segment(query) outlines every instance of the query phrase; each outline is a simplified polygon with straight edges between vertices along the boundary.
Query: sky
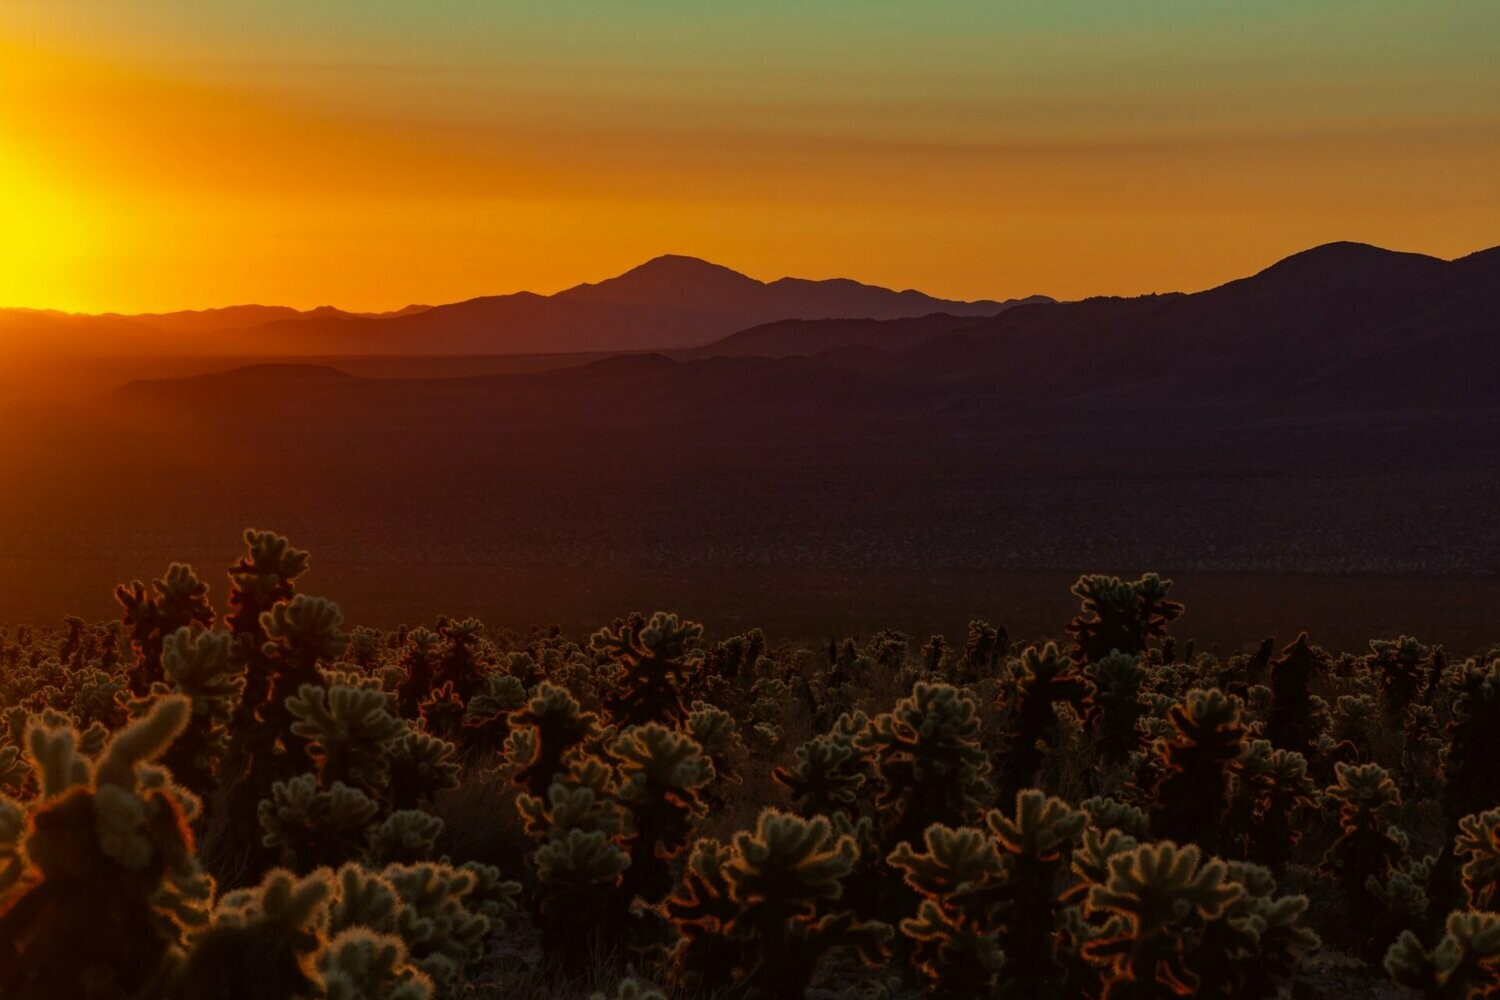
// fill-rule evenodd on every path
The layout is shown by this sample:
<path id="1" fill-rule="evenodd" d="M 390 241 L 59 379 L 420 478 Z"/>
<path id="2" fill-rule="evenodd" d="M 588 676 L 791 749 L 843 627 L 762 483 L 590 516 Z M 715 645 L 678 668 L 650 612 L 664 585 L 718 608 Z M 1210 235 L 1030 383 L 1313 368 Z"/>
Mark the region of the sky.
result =
<path id="1" fill-rule="evenodd" d="M 1500 242 L 1500 4 L 1492 0 L 984 0 L 977 2 L 622 0 L 483 3 L 470 0 L 5 0 L 0 5 L 0 304 L 82 311 L 149 311 L 255 302 L 378 310 L 524 289 L 545 292 L 612 275 L 662 252 L 694 254 L 762 278 L 843 276 L 954 297 L 1125 294 L 1210 287 L 1317 243 L 1346 239 L 1452 257 Z"/>

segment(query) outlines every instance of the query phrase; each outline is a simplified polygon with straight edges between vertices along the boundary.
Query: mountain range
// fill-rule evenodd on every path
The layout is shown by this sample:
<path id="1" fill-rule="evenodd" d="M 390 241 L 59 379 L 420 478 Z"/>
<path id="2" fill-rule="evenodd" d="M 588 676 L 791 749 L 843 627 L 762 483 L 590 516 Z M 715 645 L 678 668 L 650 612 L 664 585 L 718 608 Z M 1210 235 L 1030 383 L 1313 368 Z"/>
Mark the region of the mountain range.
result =
<path id="1" fill-rule="evenodd" d="M 784 319 L 751 327 L 699 346 L 646 353 L 622 351 L 617 359 L 557 359 L 551 371 L 489 374 L 457 379 L 350 380 L 345 390 L 387 396 L 438 391 L 460 410 L 470 394 L 535 415 L 586 404 L 571 392 L 598 399 L 637 392 L 650 379 L 649 405 L 663 408 L 661 418 L 745 413 L 722 402 L 738 396 L 767 416 L 826 405 L 835 392 L 882 410 L 920 414 L 1005 412 L 1038 407 L 1131 410 L 1246 405 L 1354 410 L 1485 405 L 1500 375 L 1500 248 L 1451 261 L 1338 242 L 1295 254 L 1254 275 L 1203 292 L 1067 302 L 988 303 L 994 314 L 934 314 L 890 319 Z M 775 289 L 711 265 L 673 260 L 639 269 L 612 284 L 579 287 L 576 298 L 593 306 L 647 303 L 655 311 L 672 298 L 668 274 L 704 279 L 678 289 L 682 309 L 726 313 L 739 293 L 742 313 L 754 307 L 754 288 Z M 211 387 L 217 379 L 255 377 L 259 383 L 291 379 L 294 368 L 276 367 L 249 373 L 205 376 L 192 384 Z M 827 301 L 828 289 L 793 284 L 806 312 Z M 417 325 L 448 306 L 403 318 L 371 323 Z M 819 384 L 822 392 L 803 398 L 796 386 Z"/>
<path id="2" fill-rule="evenodd" d="M 390 574 L 417 574 L 439 593 L 506 602 L 566 578 L 547 593 L 584 608 L 599 574 L 670 574 L 693 600 L 708 586 L 732 589 L 751 609 L 782 598 L 759 589 L 794 579 L 814 603 L 837 580 L 857 592 L 871 579 L 898 580 L 913 601 L 942 574 L 970 574 L 975 612 L 1003 599 L 995 574 L 1078 570 L 1483 577 L 1500 560 L 1500 248 L 1449 261 L 1342 242 L 1303 251 L 1247 277 L 1198 293 L 1019 304 L 990 314 L 771 319 L 676 347 L 543 356 L 275 356 L 252 351 L 202 362 L 190 376 L 164 359 L 136 359 L 136 378 L 86 407 L 17 414 L 0 424 L 0 466 L 20 488 L 0 491 L 0 550 L 33 590 L 72 588 L 78 565 L 99 565 L 102 580 L 157 571 L 173 557 L 217 551 L 246 525 L 275 527 L 318 552 L 319 579 L 383 594 Z M 765 294 L 822 303 L 804 284 L 755 283 L 711 266 L 669 259 L 620 284 L 581 286 L 558 310 L 689 315 L 737 324 Z M 280 319 L 226 336 L 241 346 L 274 329 L 411 329 L 435 312 L 388 318 Z M 196 344 L 215 333 L 176 333 Z"/>
<path id="3" fill-rule="evenodd" d="M 0 330 L 19 351 L 82 354 L 249 356 L 340 355 L 471 355 L 653 350 L 699 346 L 748 327 L 778 320 L 858 317 L 881 320 L 940 313 L 964 316 L 992 316 L 1014 305 L 1051 301 L 1043 296 L 1004 301 L 948 301 L 913 290 L 897 291 L 844 279 L 814 280 L 787 277 L 766 283 L 698 258 L 665 254 L 604 282 L 581 284 L 549 296 L 528 292 L 482 297 L 439 306 L 411 306 L 388 314 L 358 314 L 327 307 L 301 312 L 286 307 L 250 305 L 191 312 L 95 316 L 26 310 L 0 310 Z"/>

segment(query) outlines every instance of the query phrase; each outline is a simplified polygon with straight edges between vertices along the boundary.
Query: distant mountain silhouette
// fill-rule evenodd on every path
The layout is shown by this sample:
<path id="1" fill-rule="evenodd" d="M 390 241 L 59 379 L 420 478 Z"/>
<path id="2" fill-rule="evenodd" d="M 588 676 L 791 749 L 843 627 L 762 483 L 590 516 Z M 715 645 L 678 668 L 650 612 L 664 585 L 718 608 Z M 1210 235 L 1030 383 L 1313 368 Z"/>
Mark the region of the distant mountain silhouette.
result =
<path id="1" fill-rule="evenodd" d="M 715 402 L 744 396 L 744 405 L 771 418 L 795 400 L 794 385 L 840 386 L 843 394 L 926 417 L 942 412 L 991 412 L 1031 406 L 1150 410 L 1251 405 L 1363 411 L 1500 404 L 1490 399 L 1500 376 L 1500 255 L 1490 250 L 1452 261 L 1338 242 L 1291 256 L 1254 275 L 1199 293 L 1020 304 L 991 316 L 935 314 L 911 318 L 785 320 L 754 326 L 700 347 L 610 359 L 573 368 L 437 381 L 459 406 L 470 391 L 522 401 L 536 413 L 554 410 L 539 394 L 587 407 L 591 395 L 611 408 L 644 406 L 634 395 L 643 376 L 659 381 L 652 393 L 661 419 L 712 413 Z M 587 303 L 601 323 L 645 302 L 660 319 L 659 301 L 671 288 L 683 288 L 680 315 L 740 314 L 778 285 L 806 294 L 806 282 L 764 284 L 700 260 L 659 258 L 611 281 L 576 287 L 549 299 L 505 297 L 513 312 L 521 302 L 545 312 L 561 302 Z M 401 320 L 374 321 L 383 328 L 445 322 L 442 312 L 482 309 L 473 302 L 433 309 Z M 866 302 L 902 293 L 861 291 Z M 357 394 L 369 380 L 351 379 L 347 390 Z M 784 381 L 771 387 L 761 383 L 767 372 Z M 363 330 L 372 322 L 341 319 Z"/>
<path id="2" fill-rule="evenodd" d="M 0 492 L 3 551 L 130 552 L 139 562 L 171 558 L 185 531 L 210 544 L 243 523 L 282 525 L 368 575 L 373 567 L 506 567 L 523 588 L 548 567 L 699 568 L 721 575 L 767 566 L 817 579 L 891 570 L 920 590 L 929 571 L 1167 567 L 1174 571 L 1493 574 L 1500 552 L 1493 514 L 1500 487 L 1500 252 L 1487 250 L 1452 262 L 1340 243 L 1295 255 L 1253 275 L 1203 292 L 1016 306 L 996 315 L 781 321 L 750 327 L 710 345 L 497 368 L 392 358 L 345 375 L 340 360 L 130 383 L 89 412 L 17 423 L 35 432 L 0 436 L 0 467 L 26 488 Z M 509 308 L 609 317 L 645 302 L 683 281 L 703 291 L 683 311 L 700 317 L 758 284 L 694 262 L 670 260 L 556 297 L 508 297 Z M 358 329 L 424 322 L 427 312 L 402 320 L 330 320 Z M 486 302 L 440 308 L 488 310 Z"/>
<path id="3" fill-rule="evenodd" d="M 120 321 L 135 324 L 128 339 L 110 344 L 112 349 L 132 353 L 184 353 L 242 355 L 467 354 L 548 353 L 649 350 L 694 347 L 757 324 L 788 319 L 856 318 L 891 319 L 942 312 L 962 316 L 994 316 L 1015 302 L 941 300 L 913 290 L 896 291 L 843 279 L 816 281 L 788 277 L 767 283 L 697 258 L 669 255 L 653 259 L 617 277 L 544 296 L 528 292 L 484 297 L 433 307 L 410 307 L 397 313 L 367 316 L 326 308 L 301 313 L 280 307 L 244 306 L 198 312 L 134 316 L 69 317 L 77 337 L 85 337 L 95 319 L 103 335 Z M 0 314 L 0 327 L 21 335 L 45 326 L 36 313 Z"/>
<path id="4" fill-rule="evenodd" d="M 1293 255 L 1254 275 L 1202 292 L 1021 306 L 989 318 L 926 317 L 920 320 L 778 324 L 742 332 L 692 353 L 779 356 L 800 352 L 865 373 L 935 385 L 1001 406 L 1070 399 L 1102 405 L 1172 406 L 1298 399 L 1324 406 L 1393 407 L 1450 396 L 1467 401 L 1500 371 L 1500 251 L 1485 251 L 1452 262 L 1352 243 L 1334 243 Z"/>

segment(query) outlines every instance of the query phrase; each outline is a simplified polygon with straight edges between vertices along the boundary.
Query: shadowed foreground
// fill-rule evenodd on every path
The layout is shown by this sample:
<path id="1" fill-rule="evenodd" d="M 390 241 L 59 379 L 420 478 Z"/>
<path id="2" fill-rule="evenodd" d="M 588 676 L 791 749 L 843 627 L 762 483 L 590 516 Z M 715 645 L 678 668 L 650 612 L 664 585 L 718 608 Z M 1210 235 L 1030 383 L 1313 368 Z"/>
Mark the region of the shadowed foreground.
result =
<path id="1" fill-rule="evenodd" d="M 976 619 L 949 638 L 884 630 L 827 645 L 775 644 L 758 629 L 714 637 L 676 614 L 627 615 L 578 642 L 557 628 L 517 632 L 453 618 L 389 631 L 347 626 L 340 606 L 304 592 L 309 556 L 273 533 L 250 532 L 222 603 L 188 566 L 118 589 L 119 621 L 0 632 L 0 993 L 8 997 L 384 998 L 653 995 L 734 997 L 856 994 L 1080 998 L 1344 996 L 1396 990 L 1447 1000 L 1500 989 L 1500 771 L 1500 656 L 1396 636 L 1334 652 L 1302 637 L 1220 657 L 1179 638 L 1185 610 L 1170 581 L 1085 575 L 1072 588 L 1073 616 L 1051 641 L 1013 643 L 1003 627 Z"/>

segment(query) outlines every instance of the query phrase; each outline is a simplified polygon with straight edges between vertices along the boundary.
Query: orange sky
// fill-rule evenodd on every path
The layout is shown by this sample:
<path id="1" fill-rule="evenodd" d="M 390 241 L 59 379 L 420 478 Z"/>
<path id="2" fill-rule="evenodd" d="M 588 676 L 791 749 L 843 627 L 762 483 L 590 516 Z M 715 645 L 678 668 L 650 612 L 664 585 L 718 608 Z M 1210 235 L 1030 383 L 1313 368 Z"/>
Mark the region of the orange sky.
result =
<path id="1" fill-rule="evenodd" d="M 1345 238 L 1451 256 L 1500 242 L 1500 71 L 1493 57 L 1500 3 L 1163 0 L 1131 6 L 1088 0 L 996 4 L 585 2 L 504 4 L 257 0 L 226 6 L 175 0 L 7 0 L 0 20 L 0 305 L 139 312 L 253 301 L 375 309 L 528 288 L 543 292 L 609 275 L 662 252 L 695 253 L 761 277 L 838 275 L 958 297 L 1122 293 L 1207 287 L 1315 243 Z"/>

